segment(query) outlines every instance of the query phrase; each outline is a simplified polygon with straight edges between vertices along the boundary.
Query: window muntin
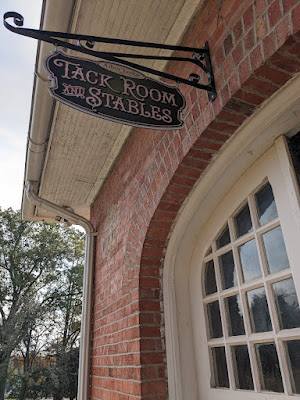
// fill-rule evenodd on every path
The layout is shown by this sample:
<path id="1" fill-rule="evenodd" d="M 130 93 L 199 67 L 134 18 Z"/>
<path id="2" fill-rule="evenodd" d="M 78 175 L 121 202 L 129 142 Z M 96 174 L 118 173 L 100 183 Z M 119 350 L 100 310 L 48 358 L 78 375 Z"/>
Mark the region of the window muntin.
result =
<path id="1" fill-rule="evenodd" d="M 205 266 L 213 265 L 213 276 L 215 280 L 215 291 L 205 291 L 204 301 L 209 322 L 208 343 L 212 360 L 213 387 L 284 393 L 299 393 L 299 385 L 296 379 L 300 376 L 300 359 L 294 357 L 291 349 L 300 345 L 300 341 L 289 335 L 286 331 L 300 326 L 300 310 L 287 255 L 271 184 L 267 182 L 252 193 L 228 221 L 225 227 L 211 244 L 212 252 L 205 257 Z M 218 367 L 214 364 L 220 359 L 222 363 L 222 377 L 218 377 Z M 217 308 L 215 323 L 210 309 Z M 282 368 L 290 372 L 284 374 Z M 300 329 L 296 334 L 300 337 Z M 218 327 L 212 329 L 213 324 Z M 211 334 L 215 330 L 218 334 Z M 255 375 L 252 371 L 258 371 Z M 229 377 L 227 382 L 225 376 Z"/>

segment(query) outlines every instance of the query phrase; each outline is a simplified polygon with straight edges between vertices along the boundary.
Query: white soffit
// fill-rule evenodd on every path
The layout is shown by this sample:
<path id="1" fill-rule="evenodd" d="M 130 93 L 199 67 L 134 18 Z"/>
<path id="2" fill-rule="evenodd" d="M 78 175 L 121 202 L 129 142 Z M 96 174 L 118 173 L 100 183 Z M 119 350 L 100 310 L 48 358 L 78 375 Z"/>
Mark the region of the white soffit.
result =
<path id="1" fill-rule="evenodd" d="M 43 160 L 36 161 L 31 150 L 27 152 L 25 179 L 39 181 L 40 187 L 38 195 L 56 204 L 71 207 L 80 215 L 89 218 L 90 207 L 93 202 L 132 128 L 82 113 L 58 102 L 53 102 L 46 88 L 49 83 L 41 67 L 42 57 L 38 55 L 38 71 L 41 78 L 34 89 L 31 128 L 36 135 L 31 143 L 32 148 L 36 142 L 42 145 L 32 151 L 43 153 Z M 91 35 L 172 44 L 178 44 L 193 15 L 204 0 L 77 0 L 72 10 L 72 1 L 68 0 L 70 8 L 62 8 L 66 18 L 59 22 L 55 19 L 61 5 L 59 0 L 48 0 L 44 9 L 44 22 L 43 29 L 66 30 L 70 24 L 70 32 Z M 25 219 L 50 220 L 54 217 L 41 209 L 35 209 L 23 195 L 22 211 Z M 147 62 L 147 67 L 164 68 L 164 62 Z M 152 54 L 154 49 L 143 49 L 139 52 Z M 101 45 L 102 50 L 112 50 L 108 45 Z M 126 50 L 130 52 L 133 49 L 122 46 L 122 51 Z M 50 29 L 48 20 L 54 21 Z M 114 46 L 112 51 L 117 51 L 120 47 Z M 34 128 L 36 124 L 41 124 L 35 132 Z M 48 53 L 51 47 L 46 44 L 47 51 Z M 41 147 L 47 138 L 46 146 Z M 72 19 L 70 13 L 73 9 Z"/>

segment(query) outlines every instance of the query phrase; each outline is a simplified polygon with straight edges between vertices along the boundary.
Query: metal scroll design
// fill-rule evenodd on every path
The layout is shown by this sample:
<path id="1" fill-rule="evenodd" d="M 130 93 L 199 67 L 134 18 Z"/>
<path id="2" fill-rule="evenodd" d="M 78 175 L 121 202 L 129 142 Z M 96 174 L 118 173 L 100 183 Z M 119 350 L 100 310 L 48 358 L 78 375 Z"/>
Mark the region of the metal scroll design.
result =
<path id="1" fill-rule="evenodd" d="M 14 12 L 6 12 L 3 18 L 4 26 L 9 30 L 15 33 L 50 43 L 57 47 L 67 48 L 76 51 L 94 56 L 109 61 L 118 63 L 135 69 L 171 80 L 177 83 L 182 83 L 199 89 L 206 90 L 211 101 L 215 100 L 216 94 L 215 84 L 208 44 L 207 41 L 202 49 L 190 47 L 178 46 L 154 43 L 93 36 L 60 32 L 22 28 L 25 20 L 21 14 Z M 171 61 L 175 61 L 181 63 L 189 63 L 200 68 L 199 73 L 192 71 L 187 79 L 180 76 L 173 75 L 169 73 L 150 68 L 127 60 L 130 59 L 158 60 Z M 144 55 L 138 54 L 109 52 L 94 50 L 95 43 L 101 43 L 122 45 L 143 48 L 153 48 L 159 50 L 171 50 L 177 52 L 184 52 L 188 56 L 178 56 Z M 200 83 L 201 73 L 204 73 L 209 84 L 204 84 Z M 14 26 L 6 20 L 13 18 Z M 78 42 L 75 44 L 70 41 L 74 40 Z"/>

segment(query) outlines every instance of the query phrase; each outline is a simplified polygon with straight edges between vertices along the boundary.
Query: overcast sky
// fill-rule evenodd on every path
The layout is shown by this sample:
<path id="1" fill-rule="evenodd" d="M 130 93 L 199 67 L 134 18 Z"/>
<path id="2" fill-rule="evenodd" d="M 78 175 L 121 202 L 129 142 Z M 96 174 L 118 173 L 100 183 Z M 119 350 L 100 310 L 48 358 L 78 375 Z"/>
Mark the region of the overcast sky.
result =
<path id="1" fill-rule="evenodd" d="M 0 85 L 1 89 L 0 104 L 0 182 L 1 186 L 0 195 L 0 205 L 2 209 L 10 207 L 18 210 L 21 206 L 23 180 L 25 165 L 26 142 L 28 130 L 33 82 L 37 42 L 35 39 L 23 37 L 7 30 L 3 24 L 3 14 L 8 11 L 16 11 L 23 15 L 24 19 L 24 27 L 38 29 L 40 18 L 42 0 L 0 0 L 0 13 L 1 17 L 0 32 Z"/>

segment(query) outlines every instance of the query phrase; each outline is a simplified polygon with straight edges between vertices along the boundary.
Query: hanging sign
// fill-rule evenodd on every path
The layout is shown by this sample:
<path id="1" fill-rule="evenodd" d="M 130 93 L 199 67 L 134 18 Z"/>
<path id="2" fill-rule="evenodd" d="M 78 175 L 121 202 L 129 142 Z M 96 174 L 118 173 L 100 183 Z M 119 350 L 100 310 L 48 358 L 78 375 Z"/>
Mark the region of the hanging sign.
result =
<path id="1" fill-rule="evenodd" d="M 76 109 L 95 116 L 123 124 L 154 129 L 180 129 L 184 124 L 181 114 L 186 104 L 184 97 L 176 86 L 167 84 L 148 77 L 136 70 L 120 64 L 104 60 L 96 61 L 75 57 L 59 51 L 50 53 L 44 60 L 45 69 L 51 79 L 50 94 L 56 99 Z"/>

